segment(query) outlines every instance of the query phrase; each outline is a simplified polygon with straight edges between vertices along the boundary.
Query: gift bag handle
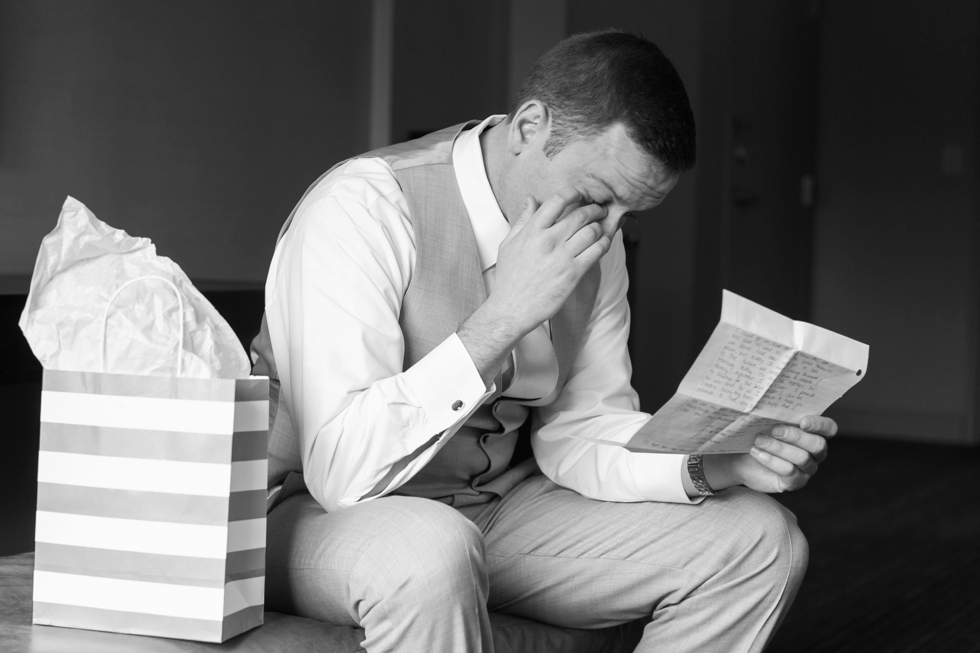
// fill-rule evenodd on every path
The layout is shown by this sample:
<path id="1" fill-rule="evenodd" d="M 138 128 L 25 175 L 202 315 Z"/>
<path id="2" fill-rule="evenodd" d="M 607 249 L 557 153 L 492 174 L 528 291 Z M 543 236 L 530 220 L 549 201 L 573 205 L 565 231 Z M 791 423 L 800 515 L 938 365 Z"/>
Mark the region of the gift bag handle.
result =
<path id="1" fill-rule="evenodd" d="M 100 345 L 102 372 L 105 373 L 106 355 L 106 336 L 108 313 L 113 302 L 123 289 L 136 282 L 153 279 L 162 281 L 172 289 L 177 297 L 180 320 L 179 329 L 179 338 L 177 344 L 177 369 L 176 376 L 180 378 L 182 370 L 182 348 L 184 337 L 184 314 L 182 297 L 176 286 L 169 279 L 156 275 L 148 275 L 129 280 L 121 285 L 113 294 L 108 301 L 103 315 Z"/>

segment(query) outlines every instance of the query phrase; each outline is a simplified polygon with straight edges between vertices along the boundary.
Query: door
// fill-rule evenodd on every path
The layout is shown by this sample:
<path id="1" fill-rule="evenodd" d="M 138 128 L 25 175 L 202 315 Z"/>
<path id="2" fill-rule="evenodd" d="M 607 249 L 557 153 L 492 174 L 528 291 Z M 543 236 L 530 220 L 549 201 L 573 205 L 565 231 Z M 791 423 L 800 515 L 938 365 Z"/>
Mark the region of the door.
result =
<path id="1" fill-rule="evenodd" d="M 704 40 L 704 103 L 698 131 L 702 140 L 699 187 L 696 305 L 696 347 L 700 348 L 718 320 L 722 287 L 795 319 L 809 319 L 813 211 L 816 200 L 815 159 L 819 4 L 810 0 L 730 0 L 711 5 L 712 15 L 706 16 Z"/>

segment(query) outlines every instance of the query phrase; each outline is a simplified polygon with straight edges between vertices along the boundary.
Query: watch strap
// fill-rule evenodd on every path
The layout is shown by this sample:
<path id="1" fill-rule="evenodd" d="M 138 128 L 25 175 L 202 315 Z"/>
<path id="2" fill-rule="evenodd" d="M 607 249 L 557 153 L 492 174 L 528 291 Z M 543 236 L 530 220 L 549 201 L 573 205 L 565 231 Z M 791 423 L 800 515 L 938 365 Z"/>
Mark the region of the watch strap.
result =
<path id="1" fill-rule="evenodd" d="M 688 473 L 693 484 L 701 496 L 712 496 L 716 494 L 712 489 L 704 476 L 702 458 L 702 454 L 689 454 L 687 461 L 687 467 Z"/>

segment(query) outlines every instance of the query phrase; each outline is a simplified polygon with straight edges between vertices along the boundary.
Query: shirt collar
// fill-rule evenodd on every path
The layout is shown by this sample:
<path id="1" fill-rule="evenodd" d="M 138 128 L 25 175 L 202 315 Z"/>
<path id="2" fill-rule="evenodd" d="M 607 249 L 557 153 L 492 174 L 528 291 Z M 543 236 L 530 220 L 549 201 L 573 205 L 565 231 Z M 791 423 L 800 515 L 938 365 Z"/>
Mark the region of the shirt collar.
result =
<path id="1" fill-rule="evenodd" d="M 454 170 L 462 199 L 470 220 L 476 243 L 482 272 L 495 265 L 499 246 L 510 230 L 510 225 L 501 212 L 487 177 L 479 135 L 487 128 L 495 125 L 506 117 L 503 115 L 493 115 L 470 129 L 462 131 L 455 140 L 452 153 Z"/>

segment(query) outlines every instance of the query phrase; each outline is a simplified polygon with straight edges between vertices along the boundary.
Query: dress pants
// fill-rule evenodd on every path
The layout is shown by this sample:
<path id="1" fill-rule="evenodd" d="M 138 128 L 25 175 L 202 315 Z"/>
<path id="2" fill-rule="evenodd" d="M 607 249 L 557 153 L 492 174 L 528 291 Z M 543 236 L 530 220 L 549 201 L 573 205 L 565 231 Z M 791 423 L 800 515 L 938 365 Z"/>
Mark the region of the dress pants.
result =
<path id="1" fill-rule="evenodd" d="M 636 651 L 716 651 L 725 653 L 762 650 L 790 606 L 805 572 L 808 548 L 792 514 L 770 497 L 744 488 L 731 488 L 696 505 L 659 503 L 615 503 L 588 499 L 536 474 L 501 499 L 461 511 L 427 499 L 391 495 L 327 514 L 308 493 L 289 497 L 269 515 L 266 608 L 364 629 L 366 651 L 493 652 L 487 609 L 564 627 L 601 628 L 644 618 L 651 620 Z"/>

